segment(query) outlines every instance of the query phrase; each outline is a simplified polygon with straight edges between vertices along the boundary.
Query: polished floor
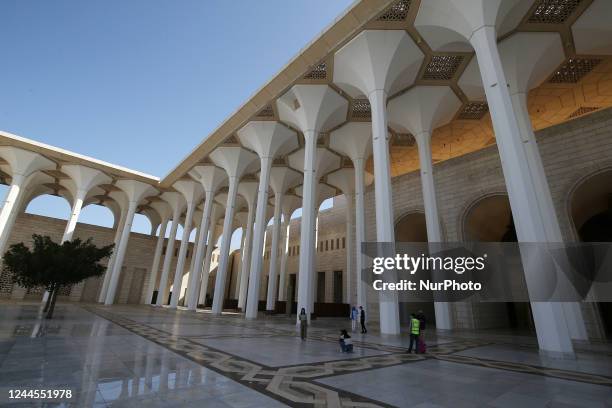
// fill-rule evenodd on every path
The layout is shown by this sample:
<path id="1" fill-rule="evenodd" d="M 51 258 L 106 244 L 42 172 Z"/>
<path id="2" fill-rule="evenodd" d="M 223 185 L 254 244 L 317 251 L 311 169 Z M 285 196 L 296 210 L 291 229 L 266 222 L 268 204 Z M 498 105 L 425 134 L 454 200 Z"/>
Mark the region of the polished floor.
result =
<path id="1" fill-rule="evenodd" d="M 612 407 L 612 346 L 608 344 L 578 344 L 576 360 L 547 359 L 539 355 L 532 337 L 486 332 L 427 333 L 428 353 L 423 355 L 407 354 L 408 336 L 383 336 L 374 332 L 354 335 L 355 353 L 341 354 L 337 342 L 338 329 L 349 326 L 347 321 L 339 319 L 319 319 L 310 327 L 308 341 L 300 340 L 292 320 L 282 317 L 266 317 L 256 321 L 246 321 L 239 315 L 231 314 L 215 317 L 206 312 L 192 312 L 145 306 L 105 306 L 77 304 L 58 304 L 53 321 L 40 320 L 37 304 L 2 302 L 0 306 L 0 406 L 152 407 L 252 407 L 300 406 L 367 407 L 381 406 L 424 407 Z M 9 390 L 70 389 L 73 398 L 38 401 L 9 399 Z"/>

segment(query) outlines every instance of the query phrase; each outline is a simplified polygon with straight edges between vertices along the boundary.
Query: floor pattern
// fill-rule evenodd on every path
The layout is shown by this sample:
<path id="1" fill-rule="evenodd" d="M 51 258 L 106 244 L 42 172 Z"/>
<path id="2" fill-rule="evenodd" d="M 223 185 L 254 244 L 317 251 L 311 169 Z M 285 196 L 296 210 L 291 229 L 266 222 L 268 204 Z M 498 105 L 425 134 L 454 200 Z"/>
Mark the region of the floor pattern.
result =
<path id="1" fill-rule="evenodd" d="M 355 340 L 355 347 L 382 351 L 387 354 L 375 356 L 278 367 L 270 367 L 195 342 L 191 339 L 176 335 L 133 320 L 97 307 L 88 307 L 87 310 L 186 357 L 210 369 L 214 370 L 283 402 L 293 405 L 316 406 L 361 407 L 389 406 L 381 402 L 373 400 L 336 388 L 325 386 L 315 380 L 339 375 L 376 369 L 429 359 L 544 376 L 599 385 L 612 386 L 612 378 L 606 376 L 567 370 L 556 369 L 521 363 L 514 363 L 460 355 L 454 353 L 490 344 L 489 342 L 472 339 L 461 340 L 429 346 L 427 354 L 407 354 L 405 348 Z M 223 324 L 252 328 L 261 332 L 258 336 L 295 336 L 294 331 L 265 327 L 240 319 L 231 322 L 224 318 Z M 316 332 L 308 335 L 309 340 L 316 340 L 337 343 L 337 337 Z M 169 311 L 160 308 L 157 313 L 183 313 L 180 311 Z M 216 319 L 211 316 L 200 317 L 209 321 Z"/>

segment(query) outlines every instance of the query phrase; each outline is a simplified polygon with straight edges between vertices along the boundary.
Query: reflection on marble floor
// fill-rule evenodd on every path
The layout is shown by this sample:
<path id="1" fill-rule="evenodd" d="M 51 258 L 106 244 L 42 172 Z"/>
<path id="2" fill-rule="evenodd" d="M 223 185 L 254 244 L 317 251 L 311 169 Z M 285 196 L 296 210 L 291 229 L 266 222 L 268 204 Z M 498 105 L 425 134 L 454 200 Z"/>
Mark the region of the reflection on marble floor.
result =
<path id="1" fill-rule="evenodd" d="M 483 333 L 426 333 L 430 351 L 425 355 L 407 355 L 408 336 L 383 336 L 374 332 L 354 335 L 355 354 L 340 354 L 337 343 L 337 331 L 349 323 L 341 319 L 318 319 L 310 328 L 308 341 L 302 342 L 297 335 L 293 320 L 282 317 L 266 317 L 256 321 L 246 321 L 238 315 L 213 316 L 205 312 L 197 313 L 144 306 L 111 306 L 59 304 L 53 321 L 39 320 L 37 304 L 0 303 L 0 407 L 9 403 L 7 390 L 18 388 L 71 389 L 74 397 L 69 400 L 21 403 L 17 406 L 171 406 L 239 407 L 310 406 L 412 406 L 425 407 L 522 406 L 612 406 L 612 348 L 609 344 L 581 345 L 577 360 L 552 360 L 539 357 L 532 338 Z"/>

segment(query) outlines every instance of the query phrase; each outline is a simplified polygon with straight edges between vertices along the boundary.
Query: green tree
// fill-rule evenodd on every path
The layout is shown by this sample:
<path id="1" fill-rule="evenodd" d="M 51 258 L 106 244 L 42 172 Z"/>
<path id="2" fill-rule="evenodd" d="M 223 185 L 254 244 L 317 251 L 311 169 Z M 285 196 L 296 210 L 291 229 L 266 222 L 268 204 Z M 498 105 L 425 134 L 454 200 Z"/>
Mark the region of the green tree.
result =
<path id="1" fill-rule="evenodd" d="M 44 286 L 50 295 L 45 306 L 46 318 L 50 319 L 52 316 L 58 292 L 62 287 L 76 284 L 92 276 L 101 276 L 106 268 L 99 261 L 111 255 L 114 245 L 110 245 L 99 248 L 93 244 L 91 238 L 85 241 L 78 238 L 58 245 L 49 236 L 32 235 L 33 240 L 31 250 L 23 243 L 13 244 L 5 254 L 3 260 L 3 268 L 12 274 L 13 280 L 21 286 L 27 288 Z"/>

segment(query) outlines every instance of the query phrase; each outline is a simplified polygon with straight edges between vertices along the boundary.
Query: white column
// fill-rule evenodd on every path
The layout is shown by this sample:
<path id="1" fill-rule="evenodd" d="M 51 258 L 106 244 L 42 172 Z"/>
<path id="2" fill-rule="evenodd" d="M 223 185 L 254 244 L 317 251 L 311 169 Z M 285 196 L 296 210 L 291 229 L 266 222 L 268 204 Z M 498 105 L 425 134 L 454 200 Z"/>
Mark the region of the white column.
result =
<path id="1" fill-rule="evenodd" d="M 222 313 L 225 293 L 226 274 L 229 261 L 229 250 L 232 232 L 232 228 L 238 184 L 237 178 L 233 176 L 229 176 L 229 187 L 223 229 L 223 233 L 220 250 L 220 261 L 217 269 L 217 273 L 215 281 L 215 287 L 212 310 L 213 314 L 219 315 Z"/>
<path id="2" fill-rule="evenodd" d="M 443 242 L 441 227 L 434 184 L 432 160 L 431 145 L 431 135 L 429 131 L 425 131 L 415 135 L 418 149 L 422 190 L 424 204 L 428 242 L 438 243 Z M 450 309 L 450 304 L 447 302 L 434 302 L 435 315 L 436 321 L 436 328 L 450 330 L 452 327 L 452 319 Z"/>
<path id="3" fill-rule="evenodd" d="M 355 224 L 356 222 L 355 232 L 356 272 L 357 304 L 366 307 L 366 289 L 363 280 L 362 274 L 364 267 L 364 257 L 362 253 L 362 244 L 365 239 L 365 222 L 364 195 L 365 183 L 364 178 L 365 166 L 363 158 L 356 158 L 353 163 L 355 170 Z"/>
<path id="4" fill-rule="evenodd" d="M 518 123 L 522 138 L 524 147 L 528 162 L 528 166 L 531 172 L 536 190 L 539 194 L 537 196 L 538 203 L 547 237 L 547 242 L 563 242 L 563 238 L 556 213 L 550 190 L 533 130 L 530 117 L 527 108 L 527 93 L 519 92 L 511 95 L 514 111 L 517 117 Z M 572 339 L 581 340 L 588 340 L 588 335 L 580 307 L 580 304 L 576 302 L 561 302 L 565 314 L 566 320 Z"/>
<path id="5" fill-rule="evenodd" d="M 246 225 L 242 226 L 240 250 L 240 267 L 242 272 L 244 264 L 244 260 L 246 240 Z M 234 290 L 234 298 L 238 301 L 239 299 L 242 275 L 241 271 L 236 278 L 236 284 Z M 247 217 L 248 219 L 248 212 Z"/>
<path id="6" fill-rule="evenodd" d="M 345 303 L 354 304 L 354 301 L 351 295 L 352 280 L 354 275 L 356 276 L 354 269 L 355 252 L 353 242 L 351 238 L 354 225 L 354 221 L 353 221 L 355 214 L 353 202 L 354 198 L 354 194 L 345 194 L 346 202 L 346 226 L 345 241 L 346 263 L 346 269 L 345 273 L 346 279 L 344 283 L 345 290 L 343 296 L 343 300 Z"/>
<path id="7" fill-rule="evenodd" d="M 191 225 L 194 211 L 196 204 L 190 200 L 187 205 L 187 210 L 178 257 L 170 304 L 170 308 L 176 308 L 181 295 L 183 275 L 186 257 L 186 253 L 189 245 L 189 237 L 191 230 Z"/>
<path id="8" fill-rule="evenodd" d="M 130 200 L 126 217 L 126 221 L 122 231 L 119 247 L 116 255 L 111 277 L 109 282 L 108 291 L 106 296 L 105 305 L 110 305 L 114 303 L 115 296 L 124 258 L 126 251 L 132 224 L 136 208 L 138 203 Z"/>
<path id="9" fill-rule="evenodd" d="M 109 284 L 115 262 L 117 251 L 120 244 L 123 229 L 126 221 L 127 215 L 127 211 L 124 209 L 122 209 L 120 218 L 115 232 L 114 243 L 114 248 L 110 258 L 108 262 L 101 289 L 98 298 L 98 302 L 102 303 L 105 302 Z"/>
<path id="10" fill-rule="evenodd" d="M 254 320 L 257 316 L 259 299 L 259 291 L 263 259 L 262 253 L 265 247 L 264 242 L 266 227 L 266 215 L 268 202 L 268 193 L 270 174 L 270 170 L 272 162 L 272 158 L 267 156 L 261 156 L 261 170 L 258 190 L 255 220 L 250 273 L 248 285 L 248 293 L 246 301 L 246 309 L 245 318 Z"/>
<path id="11" fill-rule="evenodd" d="M 180 212 L 175 209 L 173 212 L 173 217 L 165 254 L 164 261 L 162 268 L 162 273 L 159 286 L 157 299 L 156 300 L 156 305 L 160 306 L 164 304 L 165 293 L 168 281 L 169 274 L 174 253 L 174 248 L 176 237 L 176 235 L 179 223 Z"/>
<path id="12" fill-rule="evenodd" d="M 524 164 L 529 162 L 521 141 L 517 118 L 513 109 L 497 46 L 495 27 L 485 26 L 473 32 L 471 42 L 476 52 L 490 111 L 507 187 L 512 211 L 518 237 L 520 242 L 546 242 L 545 227 L 542 220 L 543 216 L 539 212 L 536 186 L 529 167 Z M 540 348 L 548 352 L 567 354 L 574 353 L 562 305 L 548 302 L 532 302 L 531 306 Z M 530 265 L 530 259 L 522 258 L 528 286 L 537 274 L 537 265 Z"/>
<path id="13" fill-rule="evenodd" d="M 286 271 L 286 265 L 288 256 L 289 248 L 290 226 L 290 215 L 286 213 L 283 216 L 284 220 L 283 231 L 283 235 L 281 240 L 282 244 L 282 254 L 279 272 L 280 276 L 279 284 L 278 297 L 279 301 L 287 301 L 286 290 L 286 284 L 287 280 Z"/>
<path id="14" fill-rule="evenodd" d="M 369 96 L 371 107 L 372 119 L 373 153 L 375 183 L 376 225 L 378 242 L 393 244 L 395 241 L 391 183 L 390 160 L 388 146 L 388 136 L 386 110 L 386 94 L 384 90 L 378 89 L 371 92 Z M 381 291 L 379 296 L 380 306 L 380 329 L 382 334 L 400 334 L 398 298 L 396 293 L 388 291 Z M 388 271 L 387 279 L 392 282 L 396 281 L 395 271 Z M 384 256 L 395 256 L 391 253 Z"/>
<path id="15" fill-rule="evenodd" d="M 198 304 L 205 304 L 209 278 L 210 267 L 213 249 L 214 249 L 216 241 L 218 237 L 214 232 L 215 226 L 216 225 L 212 224 L 208 236 L 208 242 L 206 248 L 206 254 L 204 263 L 202 271 L 201 283 L 200 287 L 199 300 Z"/>
<path id="16" fill-rule="evenodd" d="M 314 312 L 311 306 L 311 300 L 313 273 L 313 262 L 315 247 L 315 221 L 317 209 L 315 206 L 316 202 L 316 188 L 317 180 L 315 180 L 316 166 L 316 144 L 317 136 L 315 130 L 309 130 L 304 132 L 305 144 L 304 169 L 304 180 L 302 198 L 302 216 L 300 232 L 300 246 L 298 284 L 298 316 L 302 308 L 304 308 L 309 320 L 310 314 Z"/>
<path id="17" fill-rule="evenodd" d="M 276 272 L 278 252 L 279 238 L 281 226 L 281 217 L 282 193 L 276 193 L 274 203 L 274 216 L 270 258 L 268 278 L 268 287 L 266 307 L 266 311 L 273 311 L 275 308 L 277 287 L 276 289 Z"/>
<path id="18" fill-rule="evenodd" d="M 163 246 L 165 239 L 165 234 L 167 227 L 169 221 L 168 218 L 164 218 L 161 223 L 159 231 L 159 235 L 154 254 L 152 267 L 151 268 L 149 285 L 147 291 L 145 298 L 145 304 L 152 304 L 152 297 L 156 284 L 160 262 Z"/>
<path id="19" fill-rule="evenodd" d="M 251 260 L 253 227 L 254 217 L 254 206 L 250 206 L 248 210 L 245 240 L 243 247 L 242 261 L 238 302 L 238 308 L 244 311 L 245 309 L 248 288 L 249 274 L 249 269 Z"/>
<path id="20" fill-rule="evenodd" d="M 210 225 L 210 221 L 214 198 L 214 192 L 210 191 L 207 191 L 204 206 L 204 211 L 199 231 L 196 251 L 194 255 L 194 267 L 190 275 L 188 285 L 188 294 L 187 301 L 188 309 L 194 311 L 196 310 L 198 302 L 198 294 L 199 282 L 202 272 L 202 267 L 206 246 L 206 241 Z"/>

